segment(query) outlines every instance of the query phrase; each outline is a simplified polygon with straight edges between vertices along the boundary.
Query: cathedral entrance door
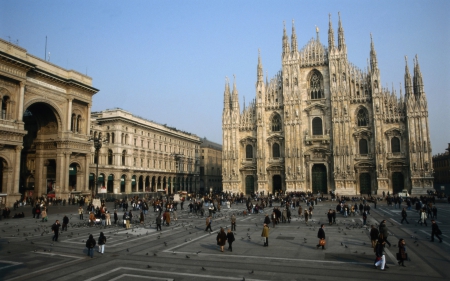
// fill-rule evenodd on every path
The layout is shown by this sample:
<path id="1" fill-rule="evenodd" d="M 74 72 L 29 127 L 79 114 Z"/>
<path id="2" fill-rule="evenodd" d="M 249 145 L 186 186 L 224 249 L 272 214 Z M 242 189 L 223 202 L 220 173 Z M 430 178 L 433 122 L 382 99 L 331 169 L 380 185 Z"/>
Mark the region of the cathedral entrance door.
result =
<path id="1" fill-rule="evenodd" d="M 278 192 L 281 192 L 282 190 L 282 180 L 280 175 L 274 175 L 273 178 L 273 187 L 272 194 L 274 194 Z"/>
<path id="2" fill-rule="evenodd" d="M 250 175 L 249 175 L 245 177 L 247 178 L 246 179 L 245 184 L 246 184 L 245 188 L 246 188 L 245 190 L 246 194 L 253 194 L 254 192 L 254 177 Z"/>
<path id="3" fill-rule="evenodd" d="M 367 194 L 371 194 L 371 178 L 369 173 L 364 173 L 360 174 L 360 194 L 362 195 Z"/>
<path id="4" fill-rule="evenodd" d="M 394 172 L 392 175 L 392 181 L 393 189 L 393 193 L 396 194 L 400 192 L 404 189 L 404 178 L 402 173 L 400 172 Z"/>
<path id="5" fill-rule="evenodd" d="M 324 164 L 315 164 L 312 168 L 312 189 L 313 193 L 317 193 L 320 192 L 326 194 L 327 194 L 327 173 L 326 168 Z"/>

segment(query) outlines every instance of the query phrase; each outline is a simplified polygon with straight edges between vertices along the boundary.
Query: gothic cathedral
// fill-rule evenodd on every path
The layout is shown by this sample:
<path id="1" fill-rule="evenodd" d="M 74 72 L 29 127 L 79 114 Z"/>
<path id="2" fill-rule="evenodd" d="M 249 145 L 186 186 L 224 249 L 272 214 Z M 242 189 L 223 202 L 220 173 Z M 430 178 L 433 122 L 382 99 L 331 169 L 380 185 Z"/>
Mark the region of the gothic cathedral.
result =
<path id="1" fill-rule="evenodd" d="M 427 103 L 417 55 L 414 60 L 413 78 L 411 78 L 406 57 L 404 81 L 405 93 L 396 93 L 394 89 L 382 88 L 376 53 L 372 37 L 370 48 L 370 61 L 366 69 L 359 69 L 348 61 L 343 27 L 339 16 L 337 47 L 330 16 L 328 35 L 328 48 L 320 42 L 318 28 L 316 38 L 311 39 L 299 52 L 293 23 L 290 43 L 284 27 L 282 41 L 282 69 L 274 78 L 264 81 L 261 55 L 258 56 L 256 91 L 256 98 L 241 110 L 235 81 L 231 92 L 228 80 L 225 85 L 222 123 L 223 131 L 223 191 L 248 194 L 254 192 L 275 193 L 279 191 L 325 193 L 332 191 L 339 195 L 396 194 L 406 188 L 411 194 L 424 194 L 433 187 L 433 174 Z"/>

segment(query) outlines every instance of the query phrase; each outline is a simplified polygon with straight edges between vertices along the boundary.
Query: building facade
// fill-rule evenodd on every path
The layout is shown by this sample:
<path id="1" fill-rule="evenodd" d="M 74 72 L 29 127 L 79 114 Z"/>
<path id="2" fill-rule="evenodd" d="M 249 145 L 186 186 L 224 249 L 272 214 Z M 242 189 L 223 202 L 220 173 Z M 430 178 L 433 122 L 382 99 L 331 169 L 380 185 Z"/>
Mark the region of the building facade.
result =
<path id="1" fill-rule="evenodd" d="M 447 147 L 445 152 L 433 156 L 433 166 L 435 170 L 434 177 L 434 185 L 435 189 L 439 192 L 444 192 L 448 195 L 450 195 L 450 142 Z"/>
<path id="2" fill-rule="evenodd" d="M 198 187 L 200 137 L 195 135 L 185 132 L 141 118 L 121 109 L 118 108 L 99 112 L 92 112 L 90 132 L 91 138 L 100 138 L 103 142 L 98 154 L 98 178 L 96 187 L 97 166 L 94 147 L 90 150 L 90 160 L 89 189 L 99 188 L 97 191 L 112 194 L 129 194 L 162 191 L 170 194 L 174 192 L 183 190 L 192 192 Z"/>
<path id="3" fill-rule="evenodd" d="M 23 196 L 30 196 L 35 197 L 52 193 L 59 198 L 68 198 L 73 190 L 69 186 L 69 181 L 76 183 L 76 191 L 88 193 L 88 184 L 90 153 L 91 145 L 88 141 L 92 97 L 98 90 L 92 87 L 92 78 L 72 70 L 67 70 L 30 54 L 23 48 L 0 39 L 0 184 L 1 204 L 11 205 Z"/>
<path id="4" fill-rule="evenodd" d="M 210 141 L 205 138 L 202 138 L 200 148 L 201 148 L 200 167 L 200 193 L 208 193 L 212 191 L 217 192 L 222 191 L 222 146 L 219 144 Z"/>
<path id="5" fill-rule="evenodd" d="M 380 70 L 378 66 L 376 51 L 371 36 L 369 64 L 366 69 L 359 69 L 348 61 L 343 25 L 339 17 L 336 46 L 335 35 L 330 15 L 327 47 L 320 41 L 318 28 L 313 38 L 299 51 L 293 22 L 290 43 L 285 27 L 282 38 L 282 70 L 272 78 L 264 81 L 261 55 L 258 56 L 255 99 L 241 111 L 236 83 L 230 91 L 229 82 L 225 83 L 223 118 L 223 191 L 251 193 L 255 191 L 269 193 L 280 191 L 328 192 L 333 191 L 340 195 L 395 193 L 407 188 L 413 194 L 424 194 L 433 187 L 433 173 L 428 118 L 427 101 L 417 55 L 414 61 L 413 78 L 410 73 L 406 59 L 404 82 L 404 95 L 382 87 Z"/>

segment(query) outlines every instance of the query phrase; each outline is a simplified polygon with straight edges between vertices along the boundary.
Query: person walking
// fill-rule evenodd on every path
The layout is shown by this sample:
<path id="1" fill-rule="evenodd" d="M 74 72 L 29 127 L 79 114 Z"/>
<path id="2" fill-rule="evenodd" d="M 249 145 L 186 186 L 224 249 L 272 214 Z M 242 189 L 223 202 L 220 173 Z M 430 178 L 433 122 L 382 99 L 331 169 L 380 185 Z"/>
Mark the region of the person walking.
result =
<path id="1" fill-rule="evenodd" d="M 208 229 L 212 232 L 211 224 L 212 222 L 212 218 L 210 214 L 206 219 L 206 227 L 205 231 L 208 231 Z"/>
<path id="2" fill-rule="evenodd" d="M 170 213 L 167 209 L 165 213 L 165 218 L 166 226 L 169 226 L 171 221 Z"/>
<path id="3" fill-rule="evenodd" d="M 88 253 L 87 255 L 92 257 L 90 258 L 93 258 L 94 250 L 95 245 L 96 247 L 96 243 L 95 239 L 94 239 L 92 234 L 90 234 L 88 240 L 86 242 L 86 246 L 88 249 Z"/>
<path id="4" fill-rule="evenodd" d="M 105 215 L 106 221 L 106 226 L 111 226 L 111 215 L 109 211 L 106 211 Z"/>
<path id="5" fill-rule="evenodd" d="M 331 209 L 330 208 L 327 214 L 327 216 L 329 223 L 329 225 L 332 225 L 333 214 Z"/>
<path id="6" fill-rule="evenodd" d="M 230 228 L 229 230 L 228 228 L 227 236 L 227 240 L 229 245 L 228 250 L 230 250 L 232 253 L 232 244 L 235 240 L 235 238 L 233 233 Z"/>
<path id="7" fill-rule="evenodd" d="M 67 227 L 69 222 L 69 218 L 65 215 L 63 219 L 62 230 L 63 232 L 64 230 L 67 231 Z"/>
<path id="8" fill-rule="evenodd" d="M 79 219 L 82 220 L 83 220 L 83 211 L 84 213 L 82 206 L 79 206 L 78 211 L 79 215 Z"/>
<path id="9" fill-rule="evenodd" d="M 89 221 L 91 228 L 94 224 L 95 222 L 95 218 L 96 219 L 94 214 L 93 212 L 89 212 Z"/>
<path id="10" fill-rule="evenodd" d="M 305 209 L 304 213 L 304 217 L 305 223 L 306 225 L 308 223 L 309 213 L 308 215 L 308 210 Z"/>
<path id="11" fill-rule="evenodd" d="M 387 241 L 381 238 L 379 239 L 378 240 L 375 249 L 376 259 L 374 265 L 375 269 L 377 269 L 379 265 L 380 267 L 381 265 L 381 270 L 384 271 L 386 267 L 387 269 L 386 262 L 384 251 L 384 245 L 386 242 Z"/>
<path id="12" fill-rule="evenodd" d="M 319 243 L 320 244 L 316 245 L 316 249 L 319 249 L 317 248 L 322 247 L 322 250 L 326 249 L 325 248 L 326 241 L 325 239 L 324 224 L 322 224 L 320 230 L 319 228 L 317 237 L 319 238 Z"/>
<path id="13" fill-rule="evenodd" d="M 264 224 L 261 236 L 263 237 L 264 243 L 264 247 L 268 247 L 269 230 L 269 228 L 267 224 Z"/>
<path id="14" fill-rule="evenodd" d="M 374 248 L 374 250 L 377 243 L 377 241 L 379 237 L 379 233 L 380 233 L 378 229 L 373 225 L 371 225 L 371 229 L 370 233 L 372 248 Z"/>
<path id="15" fill-rule="evenodd" d="M 439 239 L 439 243 L 442 243 L 442 238 L 438 235 L 442 235 L 442 233 L 435 221 L 433 218 L 432 221 L 431 219 L 432 225 L 431 242 L 434 242 L 434 236 L 435 236 Z"/>
<path id="16" fill-rule="evenodd" d="M 388 244 L 389 248 L 391 245 L 389 241 L 387 239 L 389 234 L 388 229 L 386 224 L 386 220 L 384 220 L 380 223 L 379 230 L 381 236 L 382 234 L 383 240 Z"/>
<path id="17" fill-rule="evenodd" d="M 219 233 L 218 233 L 216 238 L 217 242 L 217 245 L 219 245 L 221 250 L 222 253 L 224 249 L 224 245 L 226 244 L 227 239 L 227 235 L 222 227 L 221 226 Z"/>
<path id="18" fill-rule="evenodd" d="M 59 220 L 56 220 L 54 224 L 53 224 L 51 229 L 54 234 L 52 238 L 52 241 L 54 241 L 58 242 L 59 230 L 60 226 L 61 226 L 59 222 Z"/>
<path id="19" fill-rule="evenodd" d="M 118 219 L 118 217 L 117 210 L 114 210 L 114 217 L 115 225 L 117 225 Z"/>
<path id="20" fill-rule="evenodd" d="M 231 218 L 231 231 L 236 231 L 236 216 L 233 214 Z M 267 218 L 267 215 L 266 216 Z"/>
<path id="21" fill-rule="evenodd" d="M 424 209 L 422 209 L 420 215 L 420 220 L 419 218 L 420 225 L 426 224 L 424 225 L 427 226 L 427 221 L 426 223 L 427 215 Z"/>
<path id="22" fill-rule="evenodd" d="M 365 211 L 364 210 L 362 215 L 363 217 L 363 225 L 365 226 L 366 225 L 367 217 L 367 212 Z"/>
<path id="23" fill-rule="evenodd" d="M 403 208 L 402 211 L 401 216 L 402 214 L 402 218 L 401 222 L 403 225 L 403 221 L 406 221 L 408 225 L 409 223 L 406 218 L 407 216 L 406 208 Z"/>
<path id="24" fill-rule="evenodd" d="M 41 214 L 42 220 L 43 223 L 44 221 L 47 222 L 48 220 L 47 211 L 45 207 L 44 207 Z"/>
<path id="25" fill-rule="evenodd" d="M 156 226 L 157 224 L 156 231 L 160 230 L 161 232 L 162 230 L 161 226 L 162 222 L 162 219 L 160 215 L 158 214 L 157 213 L 156 222 Z"/>
<path id="26" fill-rule="evenodd" d="M 105 237 L 103 232 L 100 232 L 100 235 L 98 239 L 98 245 L 99 249 L 98 252 L 102 254 L 104 253 L 104 250 L 106 242 L 106 237 Z"/>
<path id="27" fill-rule="evenodd" d="M 399 253 L 398 251 L 397 256 L 398 264 L 404 267 L 407 267 L 404 265 L 404 261 L 407 260 L 406 247 L 406 243 L 404 239 L 400 239 L 398 243 Z"/>
<path id="28" fill-rule="evenodd" d="M 277 216 L 275 211 L 273 211 L 272 216 L 272 222 L 274 229 L 277 222 Z"/>
<path id="29" fill-rule="evenodd" d="M 140 219 L 140 224 L 144 224 L 144 214 L 142 210 L 140 212 L 140 218 L 139 221 Z"/>

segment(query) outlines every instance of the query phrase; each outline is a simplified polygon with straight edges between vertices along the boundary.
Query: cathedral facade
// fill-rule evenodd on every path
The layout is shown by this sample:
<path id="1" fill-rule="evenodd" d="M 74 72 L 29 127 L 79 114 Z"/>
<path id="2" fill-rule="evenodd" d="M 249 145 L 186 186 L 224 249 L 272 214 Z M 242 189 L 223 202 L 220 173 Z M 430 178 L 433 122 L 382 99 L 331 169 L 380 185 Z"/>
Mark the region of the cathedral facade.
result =
<path id="1" fill-rule="evenodd" d="M 371 36 L 369 64 L 365 69 L 360 69 L 348 61 L 343 26 L 339 17 L 336 46 L 334 30 L 330 16 L 327 47 L 319 40 L 319 32 L 299 51 L 294 23 L 290 40 L 284 27 L 282 42 L 282 70 L 270 79 L 264 79 L 261 56 L 258 57 L 255 99 L 241 111 L 238 92 L 235 81 L 231 90 L 228 80 L 225 85 L 222 123 L 223 133 L 223 190 L 238 193 L 262 192 L 272 194 L 280 191 L 326 193 L 333 191 L 339 195 L 380 194 L 395 194 L 405 189 L 414 194 L 424 194 L 433 187 L 433 173 L 427 102 L 417 55 L 413 61 L 413 75 L 412 77 L 405 56 L 404 94 L 381 87 L 380 72 L 373 40 Z"/>

